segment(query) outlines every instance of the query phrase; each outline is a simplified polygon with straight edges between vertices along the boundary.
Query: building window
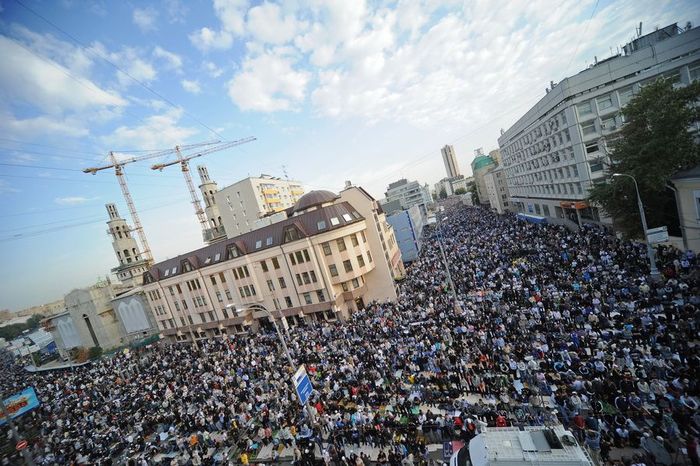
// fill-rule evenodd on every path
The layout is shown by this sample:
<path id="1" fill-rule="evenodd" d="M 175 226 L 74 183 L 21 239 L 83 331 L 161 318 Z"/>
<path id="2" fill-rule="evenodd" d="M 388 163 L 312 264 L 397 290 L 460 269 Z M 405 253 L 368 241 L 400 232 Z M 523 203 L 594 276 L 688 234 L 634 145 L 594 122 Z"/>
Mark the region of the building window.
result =
<path id="1" fill-rule="evenodd" d="M 317 282 L 317 277 L 315 273 L 316 272 L 312 270 L 309 272 L 310 276 L 312 282 L 315 283 Z"/>
<path id="2" fill-rule="evenodd" d="M 271 290 L 271 292 L 275 290 L 274 283 L 271 279 L 268 279 L 267 281 L 267 285 L 270 292 Z"/>
<path id="3" fill-rule="evenodd" d="M 226 283 L 226 281 L 225 276 L 223 272 L 220 272 L 219 274 L 220 282 L 222 283 Z"/>
<path id="4" fill-rule="evenodd" d="M 260 249 L 262 245 L 262 240 L 257 240 L 255 244 L 255 249 Z"/>
<path id="5" fill-rule="evenodd" d="M 296 251 L 295 254 L 298 265 L 304 263 L 304 259 L 303 255 L 301 251 Z"/>
<path id="6" fill-rule="evenodd" d="M 224 317 L 224 319 L 228 319 L 229 317 L 228 312 L 226 308 L 222 308 L 222 313 Z"/>
<path id="7" fill-rule="evenodd" d="M 231 290 L 226 290 L 225 293 L 227 300 L 230 301 L 232 300 L 232 295 L 230 291 Z"/>
<path id="8" fill-rule="evenodd" d="M 591 101 L 586 101 L 588 102 L 583 102 L 579 104 L 576 106 L 578 114 L 581 116 L 591 114 L 593 110 L 592 111 Z"/>
<path id="9" fill-rule="evenodd" d="M 601 162 L 593 162 L 591 163 L 590 164 L 590 169 L 592 173 L 598 172 L 603 170 L 604 168 L 603 163 Z"/>
<path id="10" fill-rule="evenodd" d="M 217 291 L 216 294 L 217 300 L 219 303 L 223 302 L 223 297 L 221 293 L 222 292 Z"/>
<path id="11" fill-rule="evenodd" d="M 308 293 L 303 293 L 303 297 L 305 301 L 306 304 L 309 305 L 313 303 L 312 299 L 311 294 L 307 292 Z"/>
<path id="12" fill-rule="evenodd" d="M 210 278 L 212 285 L 216 286 L 217 282 L 216 283 L 216 279 L 214 275 L 213 275 L 211 276 L 210 277 Z"/>
<path id="13" fill-rule="evenodd" d="M 345 238 L 339 238 L 336 240 L 338 249 L 341 252 L 345 251 L 347 249 L 346 246 L 344 239 Z"/>
<path id="14" fill-rule="evenodd" d="M 302 280 L 301 275 L 297 273 L 296 276 L 297 284 L 300 286 L 304 285 L 303 284 Z"/>
<path id="15" fill-rule="evenodd" d="M 213 311 L 209 311 L 208 313 L 211 321 L 214 321 L 215 319 L 214 313 Z"/>
<path id="16" fill-rule="evenodd" d="M 586 136 L 591 135 L 596 133 L 595 122 L 596 121 L 592 121 L 581 124 L 581 130 L 583 135 Z"/>
<path id="17" fill-rule="evenodd" d="M 274 256 L 271 260 L 272 264 L 274 269 L 279 269 L 280 267 L 278 259 L 275 257 Z"/>
<path id="18" fill-rule="evenodd" d="M 285 243 L 297 240 L 301 238 L 301 236 L 299 230 L 294 226 L 290 226 L 285 229 L 284 234 L 284 243 Z"/>
<path id="19" fill-rule="evenodd" d="M 359 267 L 363 267 L 365 266 L 365 262 L 363 257 L 362 255 L 358 255 L 357 258 L 357 260 Z"/>
<path id="20" fill-rule="evenodd" d="M 329 270 L 332 277 L 336 277 L 338 276 L 338 272 L 337 268 L 335 264 L 330 264 L 329 266 Z"/>
<path id="21" fill-rule="evenodd" d="M 279 285 L 281 289 L 285 289 L 287 287 L 286 284 L 284 277 L 279 277 L 278 279 Z"/>
<path id="22" fill-rule="evenodd" d="M 265 260 L 263 260 L 260 262 L 263 272 L 268 272 L 268 268 L 267 264 Z"/>
<path id="23" fill-rule="evenodd" d="M 338 218 L 336 217 L 332 217 L 330 220 L 332 226 L 336 226 L 340 223 Z"/>
<path id="24" fill-rule="evenodd" d="M 320 303 L 325 301 L 325 297 L 324 292 L 323 290 L 318 290 L 316 291 L 318 302 Z"/>
<path id="25" fill-rule="evenodd" d="M 632 85 L 626 87 L 619 90 L 618 91 L 618 96 L 621 108 L 622 107 L 624 106 L 633 98 L 634 94 L 634 89 Z"/>
<path id="26" fill-rule="evenodd" d="M 329 256 L 333 253 L 332 252 L 331 248 L 328 242 L 324 242 L 326 243 L 322 243 L 322 248 L 325 256 Z"/>
<path id="27" fill-rule="evenodd" d="M 352 246 L 355 247 L 359 245 L 359 243 L 356 234 L 352 233 L 354 234 L 350 235 L 351 241 Z"/>
<path id="28" fill-rule="evenodd" d="M 366 243 L 367 241 L 366 236 L 364 231 L 362 231 L 360 232 L 362 239 L 363 243 Z"/>
<path id="29" fill-rule="evenodd" d="M 271 237 L 267 237 L 266 240 L 266 246 L 271 246 L 273 243 L 273 238 Z"/>
<path id="30" fill-rule="evenodd" d="M 613 106 L 612 96 L 613 95 L 609 94 L 608 95 L 600 97 L 597 99 L 597 103 L 599 111 L 604 110 Z"/>
<path id="31" fill-rule="evenodd" d="M 373 259 L 372 260 L 371 252 L 369 251 L 367 251 L 367 255 L 369 263 L 372 263 Z"/>
<path id="32" fill-rule="evenodd" d="M 292 301 L 290 297 L 288 296 L 286 296 L 285 299 L 285 303 L 288 309 L 292 307 Z"/>
<path id="33" fill-rule="evenodd" d="M 598 143 L 596 142 L 593 142 L 585 144 L 586 153 L 590 154 L 593 153 L 597 152 L 599 149 Z"/>
<path id="34" fill-rule="evenodd" d="M 613 131 L 617 129 L 617 125 L 616 120 L 613 116 L 613 118 L 608 118 L 604 120 L 602 120 L 601 126 L 604 131 Z"/>
<path id="35" fill-rule="evenodd" d="M 344 260 L 343 263 L 345 272 L 351 272 L 353 269 L 352 265 L 350 260 Z"/>
<path id="36" fill-rule="evenodd" d="M 350 214 L 346 213 L 342 215 L 342 216 L 346 223 L 347 222 L 351 222 L 352 220 L 352 218 Z"/>
<path id="37" fill-rule="evenodd" d="M 353 278 L 352 281 L 353 288 L 359 288 L 360 284 L 359 285 L 359 280 L 357 278 Z"/>
<path id="38" fill-rule="evenodd" d="M 304 249 L 303 252 L 304 257 L 306 262 L 308 262 L 310 261 L 310 257 L 309 253 L 307 249 Z"/>
<path id="39" fill-rule="evenodd" d="M 326 229 L 326 224 L 325 220 L 321 220 L 317 222 L 317 227 L 319 231 Z"/>
<path id="40" fill-rule="evenodd" d="M 293 253 L 290 253 L 289 255 L 290 261 L 293 264 L 291 265 L 296 265 L 296 261 Z"/>
<path id="41" fill-rule="evenodd" d="M 348 282 L 343 282 L 341 286 L 342 286 L 343 291 L 345 292 L 349 291 Z"/>

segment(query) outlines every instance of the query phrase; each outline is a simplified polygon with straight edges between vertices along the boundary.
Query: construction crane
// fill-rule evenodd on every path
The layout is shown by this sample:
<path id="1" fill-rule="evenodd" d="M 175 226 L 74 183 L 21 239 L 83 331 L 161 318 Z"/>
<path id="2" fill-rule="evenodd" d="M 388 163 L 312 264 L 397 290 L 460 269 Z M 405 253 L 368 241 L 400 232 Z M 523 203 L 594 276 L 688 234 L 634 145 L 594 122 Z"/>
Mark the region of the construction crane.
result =
<path id="1" fill-rule="evenodd" d="M 179 164 L 189 190 L 195 213 L 202 229 L 203 236 L 206 242 L 206 233 L 208 229 L 207 220 L 198 195 L 195 189 L 190 172 L 189 165 L 189 160 L 208 154 L 250 142 L 255 141 L 256 137 L 249 137 L 239 140 L 222 143 L 190 155 L 183 155 L 183 151 L 184 147 L 178 146 L 174 148 L 177 159 L 170 162 L 155 164 L 150 169 L 162 171 L 165 168 L 174 165 Z"/>
<path id="2" fill-rule="evenodd" d="M 143 155 L 130 157 L 119 160 L 112 150 L 109 154 L 110 164 L 102 166 L 83 169 L 83 172 L 95 175 L 100 171 L 112 168 L 114 168 L 121 190 L 128 207 L 134 226 L 133 230 L 137 231 L 142 248 L 142 257 L 151 263 L 153 259 L 152 253 L 137 212 L 124 175 L 123 167 L 127 164 L 149 159 L 166 156 L 173 153 L 174 149 L 153 152 Z M 221 141 L 208 142 L 179 146 L 178 152 L 193 150 L 221 143 Z"/>

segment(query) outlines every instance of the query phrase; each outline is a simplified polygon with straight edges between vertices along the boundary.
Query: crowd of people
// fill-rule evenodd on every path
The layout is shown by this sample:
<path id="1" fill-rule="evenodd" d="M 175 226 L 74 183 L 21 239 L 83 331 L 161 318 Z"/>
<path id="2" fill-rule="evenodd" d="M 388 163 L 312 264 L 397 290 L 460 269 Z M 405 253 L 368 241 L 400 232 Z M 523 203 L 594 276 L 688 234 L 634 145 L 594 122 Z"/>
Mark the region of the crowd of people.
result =
<path id="1" fill-rule="evenodd" d="M 599 463 L 613 462 L 610 452 L 628 446 L 638 455 L 623 458 L 630 464 L 672 464 L 682 457 L 696 465 L 700 419 L 698 408 L 698 266 L 695 254 L 661 246 L 656 257 L 663 275 L 652 281 L 644 245 L 618 239 L 592 226 L 574 233 L 560 226 L 537 225 L 473 208 L 457 208 L 442 214 L 436 227 L 427 227 L 420 257 L 409 266 L 395 302 L 374 302 L 345 321 L 313 322 L 288 329 L 288 347 L 296 363 L 305 364 L 314 388 L 308 411 L 302 408 L 289 382 L 293 368 L 288 367 L 274 332 L 217 338 L 195 345 L 160 345 L 103 358 L 91 364 L 62 371 L 28 374 L 16 367 L 0 380 L 2 393 L 13 393 L 32 385 L 43 404 L 22 418 L 23 429 L 33 433 L 30 449 L 39 464 L 159 464 L 182 465 L 247 464 L 256 460 L 263 449 L 271 451 L 272 462 L 288 450 L 297 464 L 314 462 L 314 450 L 327 465 L 376 464 L 406 465 L 429 463 L 427 445 L 452 440 L 469 441 L 483 425 L 500 426 L 563 423 Z M 2 464 L 19 464 L 18 454 L 7 453 Z"/>

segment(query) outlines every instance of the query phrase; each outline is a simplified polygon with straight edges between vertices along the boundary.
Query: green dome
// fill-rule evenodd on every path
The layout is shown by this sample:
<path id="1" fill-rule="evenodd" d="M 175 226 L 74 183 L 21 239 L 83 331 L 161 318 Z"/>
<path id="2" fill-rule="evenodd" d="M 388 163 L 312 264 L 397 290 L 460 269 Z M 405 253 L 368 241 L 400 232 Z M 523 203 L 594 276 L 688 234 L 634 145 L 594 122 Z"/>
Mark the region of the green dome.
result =
<path id="1" fill-rule="evenodd" d="M 486 167 L 490 165 L 495 165 L 495 162 L 490 156 L 482 155 L 477 157 L 472 161 L 471 166 L 473 171 Z"/>

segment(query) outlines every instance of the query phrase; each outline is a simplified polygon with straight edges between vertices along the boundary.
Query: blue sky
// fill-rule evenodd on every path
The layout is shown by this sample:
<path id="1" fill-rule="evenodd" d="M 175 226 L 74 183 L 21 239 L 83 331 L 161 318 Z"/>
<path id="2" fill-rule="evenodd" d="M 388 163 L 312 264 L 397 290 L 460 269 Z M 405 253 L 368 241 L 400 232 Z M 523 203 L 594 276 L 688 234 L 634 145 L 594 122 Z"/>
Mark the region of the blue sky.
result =
<path id="1" fill-rule="evenodd" d="M 113 173 L 86 175 L 79 170 L 104 161 L 108 151 L 164 149 L 180 144 L 255 136 L 258 141 L 205 157 L 210 174 L 222 186 L 259 172 L 283 176 L 283 165 L 290 177 L 301 180 L 309 189 L 322 188 L 338 191 L 348 179 L 380 198 L 387 184 L 403 176 L 432 184 L 444 176 L 440 146 L 454 144 L 463 174 L 468 174 L 474 148 L 495 149 L 500 128 L 507 128 L 543 95 L 548 83 L 573 74 L 630 40 L 641 20 L 647 32 L 657 25 L 700 21 L 700 3 L 693 1 L 625 0 L 464 1 L 274 1 L 214 0 L 144 2 L 0 0 L 0 180 L 0 251 L 4 264 L 0 276 L 0 308 L 18 309 L 56 299 L 76 287 L 89 285 L 116 265 L 105 226 L 105 202 L 117 202 L 123 217 L 128 214 Z M 176 167 L 160 173 L 149 171 L 150 161 L 127 166 L 128 181 L 157 261 L 201 246 L 201 237 L 182 177 Z"/>

